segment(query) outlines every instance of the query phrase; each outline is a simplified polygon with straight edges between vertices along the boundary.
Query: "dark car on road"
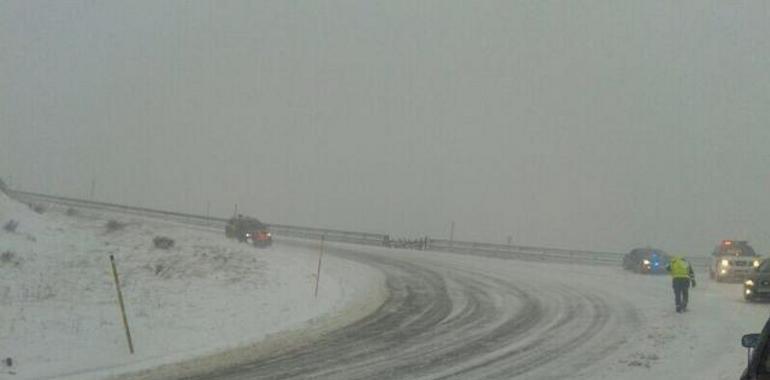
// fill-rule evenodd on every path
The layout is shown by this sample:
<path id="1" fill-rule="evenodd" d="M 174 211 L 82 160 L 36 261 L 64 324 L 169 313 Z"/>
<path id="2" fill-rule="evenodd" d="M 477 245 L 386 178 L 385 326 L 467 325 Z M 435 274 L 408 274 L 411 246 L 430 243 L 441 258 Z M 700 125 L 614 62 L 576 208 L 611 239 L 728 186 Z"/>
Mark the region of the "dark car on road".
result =
<path id="1" fill-rule="evenodd" d="M 744 298 L 748 301 L 752 301 L 760 299 L 770 299 L 770 260 L 766 259 L 762 259 L 751 275 L 750 273 L 744 283 L 743 290 Z"/>
<path id="2" fill-rule="evenodd" d="M 750 350 L 749 360 L 746 368 L 740 378 L 742 380 L 770 380 L 770 345 L 768 341 L 770 333 L 770 320 L 769 318 L 760 334 L 748 334 L 743 336 L 741 341 L 743 346 Z"/>
<path id="3" fill-rule="evenodd" d="M 623 269 L 630 270 L 639 273 L 661 274 L 666 272 L 665 268 L 670 263 L 670 256 L 663 251 L 658 249 L 648 248 L 638 248 L 632 250 L 623 257 Z"/>
<path id="4" fill-rule="evenodd" d="M 225 233 L 228 238 L 234 238 L 239 241 L 248 243 L 258 247 L 266 247 L 272 245 L 272 235 L 266 225 L 255 218 L 239 215 L 228 220 L 225 229 Z"/>

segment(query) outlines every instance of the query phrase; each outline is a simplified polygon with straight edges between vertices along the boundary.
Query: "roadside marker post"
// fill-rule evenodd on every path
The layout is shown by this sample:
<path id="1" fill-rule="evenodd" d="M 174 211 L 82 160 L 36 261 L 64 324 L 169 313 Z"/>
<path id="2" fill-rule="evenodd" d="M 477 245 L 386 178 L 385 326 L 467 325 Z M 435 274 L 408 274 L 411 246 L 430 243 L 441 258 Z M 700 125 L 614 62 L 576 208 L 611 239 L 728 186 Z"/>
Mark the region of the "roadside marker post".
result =
<path id="1" fill-rule="evenodd" d="M 131 336 L 127 317 L 121 290 L 119 280 L 118 274 L 115 262 L 114 255 L 110 255 L 110 260 L 117 292 L 118 300 L 123 322 L 125 330 L 129 348 L 131 354 L 134 354 L 134 349 Z"/>
<path id="2" fill-rule="evenodd" d="M 318 294 L 320 280 L 320 276 L 322 263 L 322 259 L 324 251 L 324 247 L 325 235 L 322 235 L 321 239 L 320 248 L 320 252 L 319 256 L 316 276 L 316 280 L 314 297 L 317 298 Z"/>

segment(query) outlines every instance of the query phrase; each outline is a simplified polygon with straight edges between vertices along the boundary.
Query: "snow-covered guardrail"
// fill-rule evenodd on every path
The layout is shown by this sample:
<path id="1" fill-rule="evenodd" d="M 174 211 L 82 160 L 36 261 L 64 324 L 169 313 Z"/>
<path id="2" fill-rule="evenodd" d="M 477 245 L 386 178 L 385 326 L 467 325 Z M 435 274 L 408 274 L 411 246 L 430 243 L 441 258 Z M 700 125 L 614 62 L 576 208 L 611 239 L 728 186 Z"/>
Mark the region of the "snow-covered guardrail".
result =
<path id="1" fill-rule="evenodd" d="M 155 216 L 191 224 L 224 229 L 227 219 L 184 213 L 131 206 L 65 197 L 22 191 L 8 191 L 9 195 L 23 202 L 30 203 L 52 203 L 66 206 L 96 209 L 146 216 Z M 380 246 L 387 245 L 389 239 L 389 235 L 370 233 L 283 225 L 267 223 L 272 232 L 278 236 L 282 236 L 312 239 L 319 239 L 323 236 L 328 241 Z"/>
<path id="2" fill-rule="evenodd" d="M 6 191 L 12 197 L 20 201 L 31 204 L 40 203 L 52 203 L 65 206 L 95 209 L 101 210 L 114 211 L 136 215 L 151 216 L 162 216 L 165 218 L 186 223 L 206 226 L 219 227 L 223 228 L 227 220 L 223 218 L 210 217 L 191 214 L 168 211 L 158 210 L 147 208 L 123 205 L 65 197 L 55 196 L 16 190 Z"/>
<path id="3" fill-rule="evenodd" d="M 314 228 L 284 225 L 274 224 L 268 224 L 272 232 L 278 235 L 300 238 L 313 239 L 317 240 L 323 237 L 328 241 L 340 242 L 356 244 L 382 246 L 386 246 L 389 240 L 389 236 L 384 234 L 346 231 L 329 229 Z"/>
<path id="4" fill-rule="evenodd" d="M 615 265 L 621 265 L 623 253 L 588 251 L 487 243 L 425 238 L 412 241 L 408 244 L 399 244 L 400 240 L 392 239 L 388 234 L 384 234 L 273 224 L 267 224 L 276 236 L 282 236 L 318 240 L 324 237 L 326 241 L 398 248 L 408 248 L 441 252 L 463 253 L 499 257 L 514 257 L 523 259 L 534 260 Z M 10 190 L 8 195 L 27 203 L 51 203 L 68 206 L 106 210 L 139 215 L 160 217 L 190 224 L 223 229 L 227 219 L 221 218 L 108 203 L 15 190 Z M 708 257 L 687 257 L 695 267 L 707 267 Z"/>
<path id="5" fill-rule="evenodd" d="M 537 260 L 552 261 L 577 262 L 583 262 L 612 265 L 621 265 L 623 254 L 619 253 L 585 251 L 579 250 L 569 250 L 563 249 L 486 243 L 459 241 L 453 241 L 441 239 L 430 239 L 428 246 L 429 250 L 449 252 L 464 253 L 475 252 L 487 255 L 501 257 L 514 257 Z"/>

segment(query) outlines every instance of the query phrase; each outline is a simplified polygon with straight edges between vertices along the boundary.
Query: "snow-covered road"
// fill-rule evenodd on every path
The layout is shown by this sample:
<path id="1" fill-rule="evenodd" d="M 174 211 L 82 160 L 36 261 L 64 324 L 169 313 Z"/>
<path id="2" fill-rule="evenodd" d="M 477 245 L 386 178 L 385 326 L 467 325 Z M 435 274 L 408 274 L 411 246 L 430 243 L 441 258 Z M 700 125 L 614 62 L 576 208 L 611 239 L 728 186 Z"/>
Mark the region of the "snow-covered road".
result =
<path id="1" fill-rule="evenodd" d="M 273 356 L 245 365 L 201 376 L 195 379 L 307 378 L 349 379 L 373 378 L 384 379 L 490 379 L 619 378 L 627 379 L 678 378 L 728 379 L 737 378 L 746 355 L 739 345 L 740 334 L 758 329 L 767 316 L 767 305 L 743 303 L 738 285 L 714 284 L 704 277 L 692 294 L 691 311 L 682 315 L 674 313 L 669 279 L 664 276 L 644 276 L 625 272 L 618 268 L 562 264 L 537 263 L 451 254 L 405 251 L 337 245 L 330 252 L 340 257 L 365 263 L 386 273 L 390 297 L 375 314 L 291 352 Z"/>

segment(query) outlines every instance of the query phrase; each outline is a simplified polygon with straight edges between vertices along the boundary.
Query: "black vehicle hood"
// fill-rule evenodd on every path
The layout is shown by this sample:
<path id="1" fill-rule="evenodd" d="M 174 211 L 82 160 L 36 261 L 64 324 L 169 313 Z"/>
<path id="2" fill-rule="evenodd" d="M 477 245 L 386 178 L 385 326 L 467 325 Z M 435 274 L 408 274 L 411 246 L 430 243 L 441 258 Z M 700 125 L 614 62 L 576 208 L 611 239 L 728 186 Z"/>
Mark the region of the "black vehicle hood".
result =
<path id="1" fill-rule="evenodd" d="M 770 281 L 770 273 L 756 273 L 756 272 L 749 275 L 748 278 L 756 282 L 762 280 L 766 280 Z"/>

